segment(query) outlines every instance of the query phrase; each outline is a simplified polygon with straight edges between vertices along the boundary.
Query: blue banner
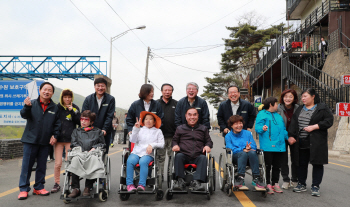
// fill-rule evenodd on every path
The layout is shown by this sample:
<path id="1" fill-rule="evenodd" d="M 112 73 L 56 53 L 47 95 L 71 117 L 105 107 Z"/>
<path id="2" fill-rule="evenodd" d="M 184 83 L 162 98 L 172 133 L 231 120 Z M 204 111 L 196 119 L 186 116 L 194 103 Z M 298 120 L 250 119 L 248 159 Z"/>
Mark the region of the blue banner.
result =
<path id="1" fill-rule="evenodd" d="M 25 85 L 33 81 L 29 80 L 22 80 L 20 81 L 0 81 L 0 110 L 19 110 L 23 108 L 24 104 L 24 100 L 28 95 L 27 89 Z M 36 81 L 37 83 L 38 89 L 39 91 L 39 86 L 45 81 Z"/>

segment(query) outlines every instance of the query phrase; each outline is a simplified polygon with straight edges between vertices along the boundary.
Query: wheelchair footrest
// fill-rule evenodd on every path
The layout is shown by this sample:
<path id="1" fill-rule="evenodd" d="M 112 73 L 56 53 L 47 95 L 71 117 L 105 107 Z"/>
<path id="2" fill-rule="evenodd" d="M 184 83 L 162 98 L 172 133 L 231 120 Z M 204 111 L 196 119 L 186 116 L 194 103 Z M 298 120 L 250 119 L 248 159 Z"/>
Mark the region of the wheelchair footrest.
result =
<path id="1" fill-rule="evenodd" d="M 190 191 L 191 193 L 196 194 L 208 194 L 208 191 Z"/>
<path id="2" fill-rule="evenodd" d="M 188 194 L 188 191 L 187 190 L 185 191 L 171 190 L 169 188 L 169 193 L 178 194 Z"/>
<path id="3" fill-rule="evenodd" d="M 131 192 L 127 191 L 123 191 L 119 190 L 118 193 L 119 194 L 136 194 L 136 191 L 129 191 Z"/>
<path id="4" fill-rule="evenodd" d="M 154 194 L 157 192 L 155 191 L 151 190 L 153 191 L 142 191 L 136 192 L 139 194 Z"/>

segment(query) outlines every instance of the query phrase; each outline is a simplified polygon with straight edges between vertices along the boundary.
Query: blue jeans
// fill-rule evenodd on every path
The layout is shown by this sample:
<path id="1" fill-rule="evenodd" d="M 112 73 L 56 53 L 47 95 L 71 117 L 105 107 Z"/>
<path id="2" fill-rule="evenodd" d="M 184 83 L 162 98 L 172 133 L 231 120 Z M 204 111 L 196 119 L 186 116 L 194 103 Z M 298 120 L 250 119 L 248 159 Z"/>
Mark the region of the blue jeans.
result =
<path id="1" fill-rule="evenodd" d="M 140 165 L 140 174 L 139 185 L 146 186 L 146 182 L 148 174 L 148 166 L 150 162 L 154 160 L 154 158 L 148 155 L 145 155 L 141 157 L 135 154 L 130 154 L 127 161 L 127 165 L 126 176 L 127 174 L 126 180 L 126 184 L 129 185 L 133 184 L 133 177 L 135 165 L 138 164 Z"/>
<path id="2" fill-rule="evenodd" d="M 238 174 L 244 177 L 248 160 L 249 160 L 250 167 L 253 175 L 260 175 L 259 168 L 259 163 L 258 156 L 256 152 L 257 151 L 252 151 L 246 152 L 242 151 L 242 152 L 237 153 L 232 156 L 232 161 L 235 165 L 237 162 L 238 168 Z"/>
<path id="3" fill-rule="evenodd" d="M 32 168 L 36 158 L 37 160 L 37 165 L 36 169 L 34 189 L 39 190 L 44 189 L 46 170 L 47 159 L 49 150 L 49 145 L 39 145 L 35 144 L 23 143 L 23 156 L 21 173 L 20 177 L 19 184 L 20 191 L 24 191 L 28 192 L 31 190 L 30 185 L 30 179 L 32 171 Z"/>

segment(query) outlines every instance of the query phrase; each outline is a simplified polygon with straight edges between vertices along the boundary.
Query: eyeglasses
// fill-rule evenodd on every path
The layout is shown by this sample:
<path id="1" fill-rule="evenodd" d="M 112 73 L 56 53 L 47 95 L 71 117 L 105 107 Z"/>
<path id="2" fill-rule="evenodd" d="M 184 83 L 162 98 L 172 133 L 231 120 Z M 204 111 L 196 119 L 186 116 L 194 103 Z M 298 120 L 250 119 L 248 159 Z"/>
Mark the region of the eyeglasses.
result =
<path id="1" fill-rule="evenodd" d="M 90 118 L 85 117 L 81 117 L 80 120 L 81 121 L 90 121 Z"/>

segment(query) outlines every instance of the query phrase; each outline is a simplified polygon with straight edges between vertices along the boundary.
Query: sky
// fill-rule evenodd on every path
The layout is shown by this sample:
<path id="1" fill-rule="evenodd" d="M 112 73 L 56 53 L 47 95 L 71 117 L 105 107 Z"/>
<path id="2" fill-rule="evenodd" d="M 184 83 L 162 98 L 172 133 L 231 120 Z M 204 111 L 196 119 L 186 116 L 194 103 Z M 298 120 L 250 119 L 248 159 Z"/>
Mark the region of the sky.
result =
<path id="1" fill-rule="evenodd" d="M 220 70 L 221 53 L 224 53 L 223 38 L 228 38 L 230 33 L 225 26 L 237 26 L 239 17 L 249 12 L 255 11 L 262 21 L 262 28 L 285 21 L 285 0 L 279 0 L 181 0 L 172 1 L 162 0 L 64 0 L 1 0 L 0 5 L 0 23 L 1 27 L 0 40 L 0 55 L 49 55 L 99 56 L 108 63 L 103 69 L 108 71 L 110 54 L 110 38 L 122 33 L 130 28 L 135 28 L 143 24 L 147 28 L 143 30 L 133 30 L 113 42 L 112 59 L 112 84 L 111 93 L 116 99 L 116 106 L 128 109 L 132 102 L 138 99 L 138 95 L 141 85 L 144 84 L 147 52 L 149 46 L 153 54 L 149 61 L 148 76 L 155 89 L 154 99 L 158 99 L 161 95 L 160 88 L 163 83 L 171 83 L 174 87 L 173 98 L 179 100 L 186 95 L 186 83 L 195 81 L 199 86 L 199 95 L 203 93 L 206 82 L 205 77 L 211 77 Z M 70 80 L 49 79 L 56 87 L 72 89 L 74 93 L 86 96 L 94 92 L 93 81 L 88 79 Z M 210 105 L 210 114 L 216 113 L 215 109 Z"/>

